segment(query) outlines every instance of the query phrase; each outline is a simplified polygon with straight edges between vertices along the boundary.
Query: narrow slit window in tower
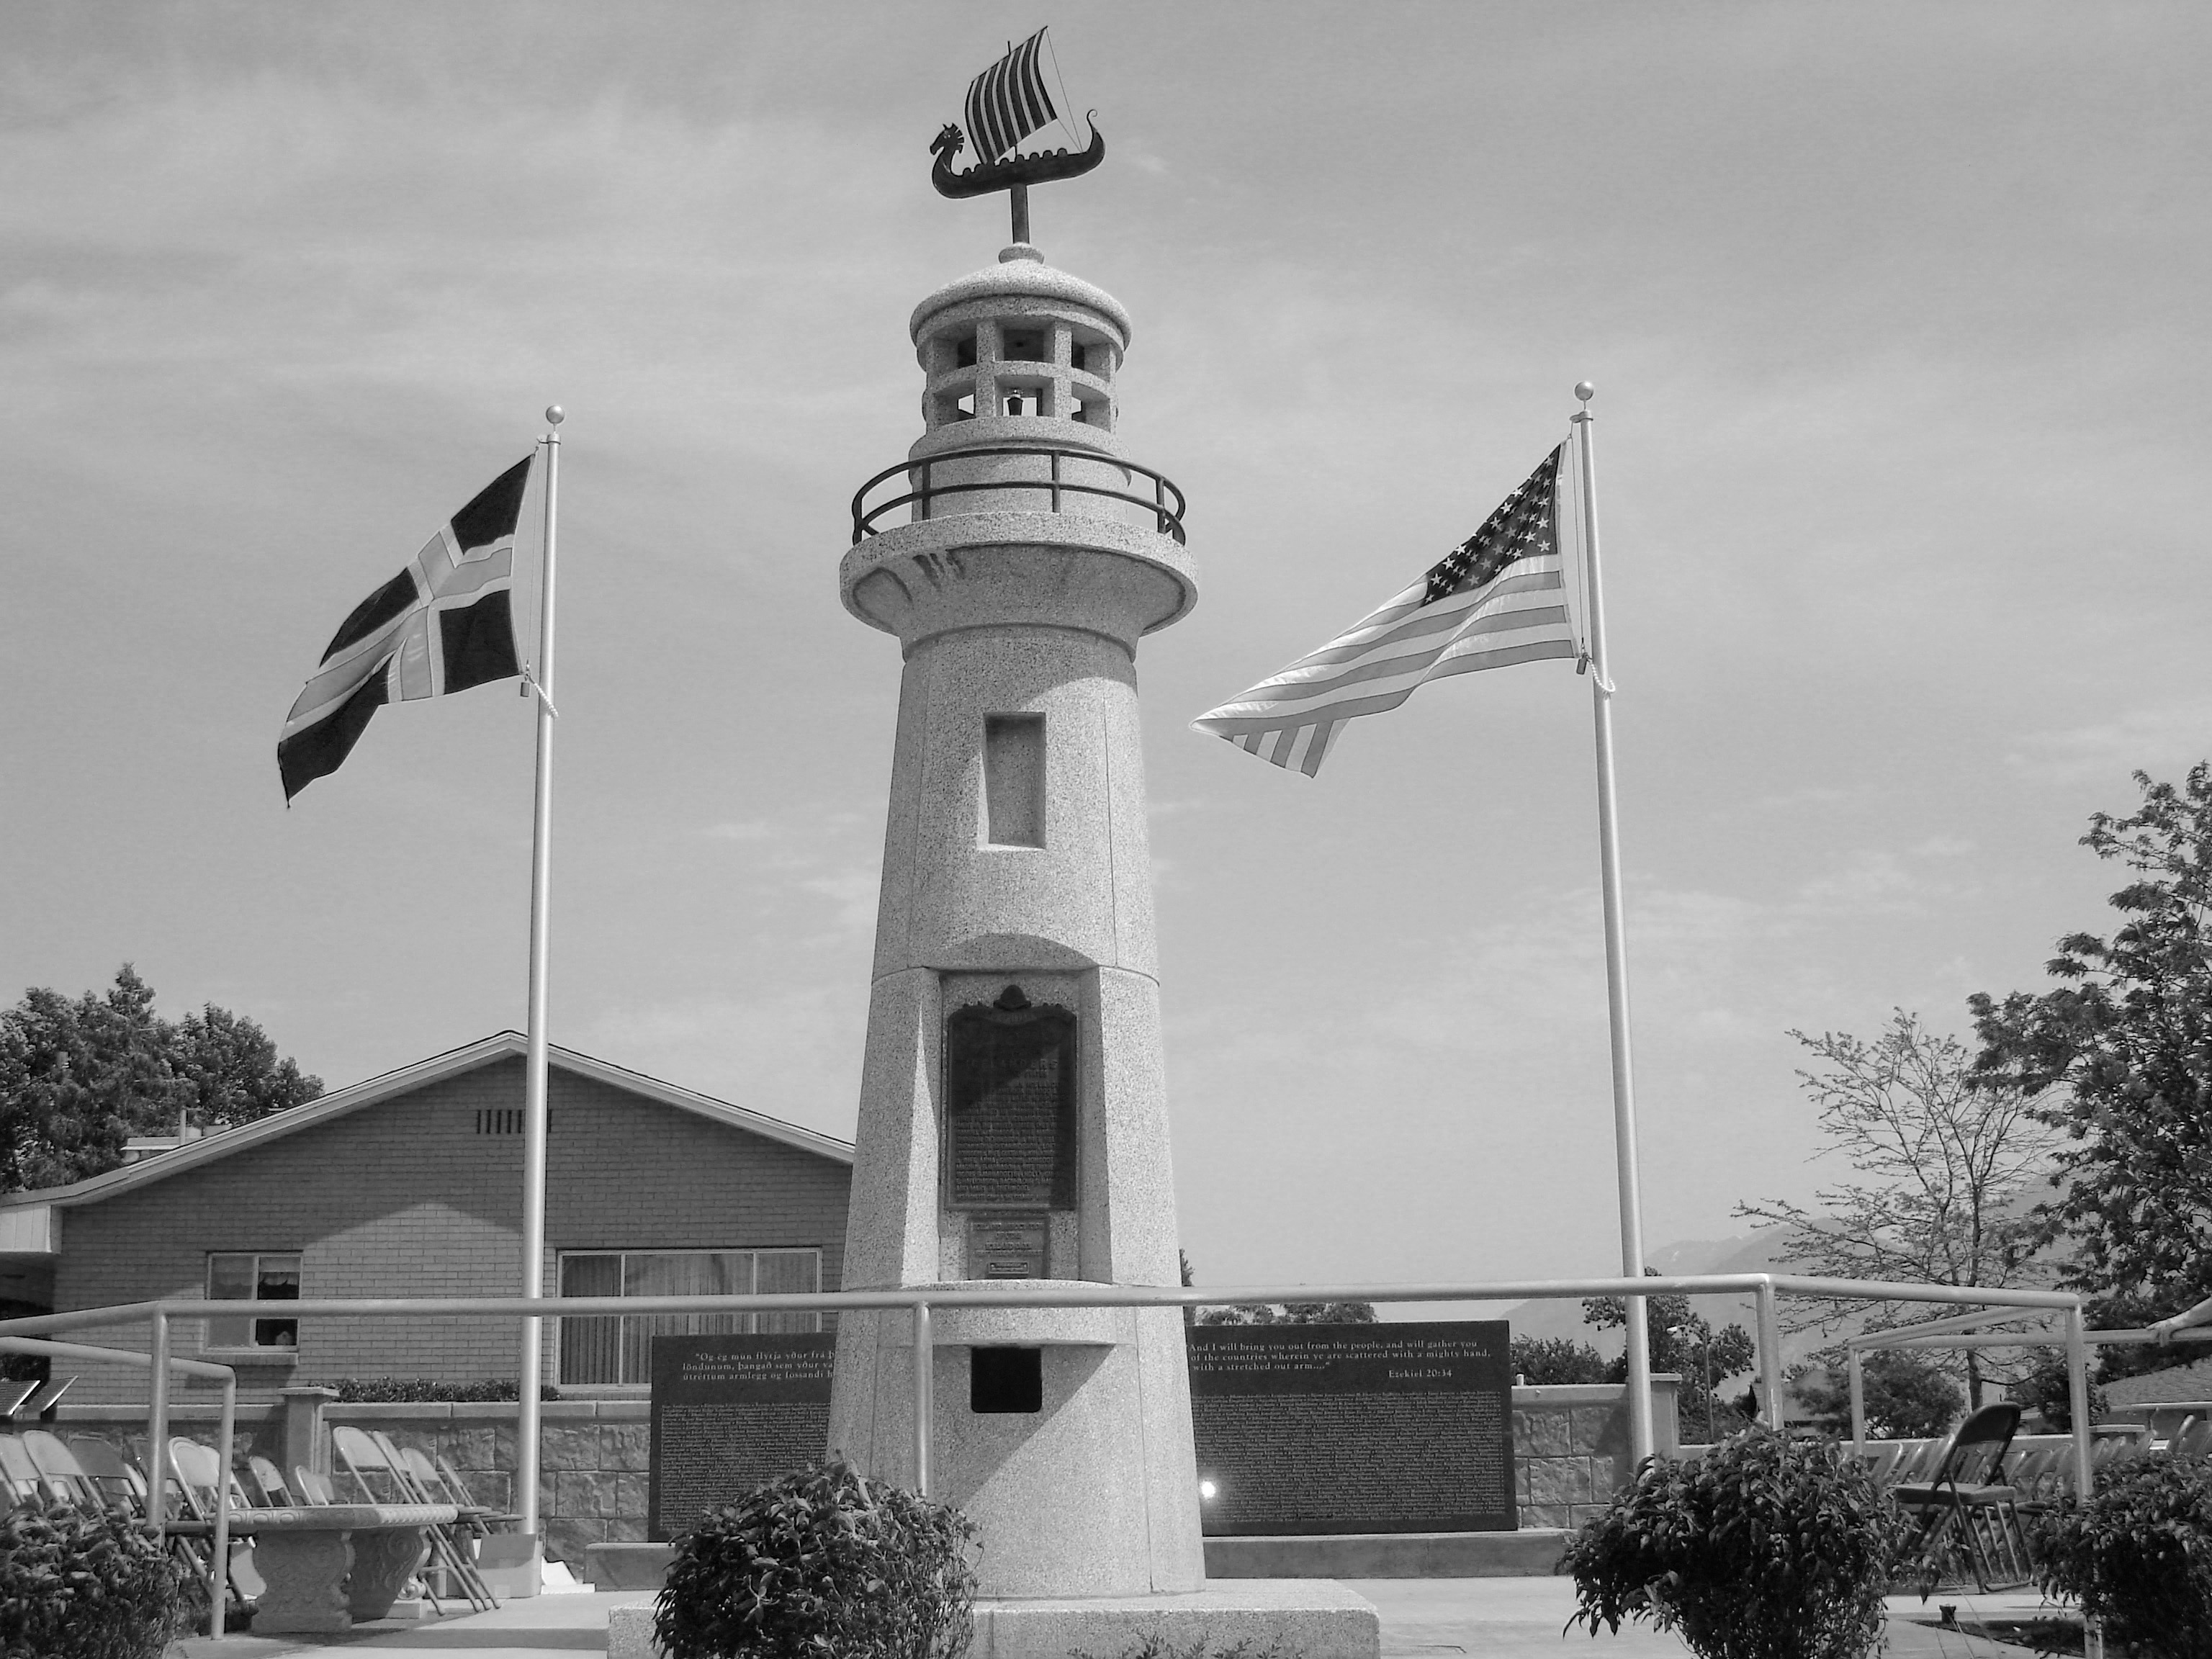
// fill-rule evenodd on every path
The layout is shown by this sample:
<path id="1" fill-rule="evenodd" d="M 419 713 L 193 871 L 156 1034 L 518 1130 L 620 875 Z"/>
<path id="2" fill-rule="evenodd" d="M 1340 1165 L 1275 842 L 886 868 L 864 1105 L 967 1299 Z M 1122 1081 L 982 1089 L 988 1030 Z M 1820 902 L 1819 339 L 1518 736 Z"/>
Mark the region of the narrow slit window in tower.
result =
<path id="1" fill-rule="evenodd" d="M 977 362 L 977 346 L 975 333 L 972 330 L 956 338 L 954 344 L 954 368 L 974 368 Z"/>
<path id="2" fill-rule="evenodd" d="M 984 735 L 984 797 L 986 842 L 989 845 L 1041 848 L 1044 845 L 1046 751 L 1045 720 L 1042 714 L 987 714 Z"/>
<path id="3" fill-rule="evenodd" d="M 1036 362 L 1050 361 L 1046 346 L 1047 332 L 1042 327 L 1030 324 L 1006 326 L 1001 330 L 1000 361 Z"/>
<path id="4" fill-rule="evenodd" d="M 1038 1413 L 1042 1408 L 1042 1349 L 1035 1347 L 978 1347 L 971 1350 L 969 1408 L 975 1414 Z"/>

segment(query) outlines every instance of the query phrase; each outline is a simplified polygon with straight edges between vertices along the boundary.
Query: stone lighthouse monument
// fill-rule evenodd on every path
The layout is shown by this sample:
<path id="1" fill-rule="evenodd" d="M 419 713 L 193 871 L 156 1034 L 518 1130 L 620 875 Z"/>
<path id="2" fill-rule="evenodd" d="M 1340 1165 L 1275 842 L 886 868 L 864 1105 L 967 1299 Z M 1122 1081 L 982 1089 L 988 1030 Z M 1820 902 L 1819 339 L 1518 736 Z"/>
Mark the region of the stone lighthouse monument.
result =
<path id="1" fill-rule="evenodd" d="M 839 580 L 848 611 L 898 640 L 903 659 L 843 1285 L 848 1290 L 932 1285 L 1022 1290 L 1061 1281 L 1171 1287 L 1178 1273 L 1136 672 L 1139 641 L 1188 614 L 1197 593 L 1174 485 L 1123 455 L 1115 384 L 1132 325 L 1115 299 L 1019 244 L 923 300 L 909 325 L 921 369 L 924 429 L 905 463 L 863 492 Z M 1015 1597 L 1144 1595 L 1194 1589 L 1204 1578 L 1182 1319 L 1179 1310 L 1007 1308 L 945 1309 L 934 1330 L 931 1492 L 979 1522 L 984 1594 Z M 830 1443 L 876 1474 L 914 1480 L 914 1327 L 906 1314 L 845 1314 L 841 1321 Z"/>
<path id="2" fill-rule="evenodd" d="M 1125 451 L 1118 386 L 1132 319 L 1112 295 L 1048 264 L 1028 239 L 1028 185 L 1087 171 L 1104 155 L 1095 127 L 1088 149 L 1020 155 L 1013 146 L 1053 112 L 1035 65 L 1041 33 L 975 81 L 967 104 L 979 165 L 955 173 L 960 129 L 939 134 L 934 183 L 948 197 L 1010 191 L 1015 237 L 993 265 L 941 286 L 912 312 L 923 428 L 905 458 L 861 488 L 839 578 L 842 604 L 857 620 L 896 638 L 903 657 L 843 1279 L 846 1291 L 933 1287 L 965 1292 L 969 1304 L 933 1310 L 926 1372 L 917 1370 L 917 1322 L 906 1310 L 840 1315 L 828 1446 L 875 1476 L 917 1486 L 917 1411 L 927 1411 L 927 1490 L 979 1526 L 978 1656 L 1116 1650 L 1132 1629 L 1282 1641 L 1316 1655 L 1371 1656 L 1377 1649 L 1374 1611 L 1336 1586 L 1285 1583 L 1206 1588 L 1182 1310 L 1018 1305 L 1019 1292 L 1072 1286 L 1175 1287 L 1179 1273 L 1136 666 L 1141 641 L 1190 613 L 1198 595 L 1176 487 Z"/>

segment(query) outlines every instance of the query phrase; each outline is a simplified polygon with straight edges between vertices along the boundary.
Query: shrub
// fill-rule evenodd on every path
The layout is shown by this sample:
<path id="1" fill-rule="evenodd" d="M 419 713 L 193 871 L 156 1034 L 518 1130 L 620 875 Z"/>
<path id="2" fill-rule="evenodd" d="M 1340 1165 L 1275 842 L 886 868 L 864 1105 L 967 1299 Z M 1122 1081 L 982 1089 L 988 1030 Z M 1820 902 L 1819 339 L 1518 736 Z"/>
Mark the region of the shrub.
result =
<path id="1" fill-rule="evenodd" d="M 2103 1620 L 2107 1637 L 2164 1659 L 2212 1659 L 2212 1468 L 2203 1460 L 2142 1455 L 2118 1461 L 2100 1474 L 2094 1498 L 2085 1504 L 2071 1493 L 2038 1527 L 2034 1549 L 2039 1585 L 2048 1594 L 2075 1596 L 2085 1614 Z"/>
<path id="2" fill-rule="evenodd" d="M 975 1528 L 957 1511 L 866 1477 L 839 1460 L 764 1484 L 738 1503 L 718 1506 L 678 1540 L 655 1610 L 654 1637 L 670 1659 L 958 1659 L 970 1641 L 975 1578 L 967 1555 Z"/>
<path id="3" fill-rule="evenodd" d="M 199 1581 L 189 1567 L 161 1549 L 150 1529 L 119 1511 L 80 1509 L 32 1498 L 0 1518 L 0 1651 L 8 1659 L 156 1659 L 205 1601 L 191 1594 Z"/>
<path id="4" fill-rule="evenodd" d="M 1571 1542 L 1559 1570 L 1575 1578 L 1579 1607 L 1573 1619 L 1595 1634 L 1601 1623 L 1617 1634 L 1625 1618 L 1676 1632 L 1699 1659 L 1857 1659 L 1873 1650 L 1882 1632 L 1885 1589 L 1911 1537 L 1911 1524 L 1858 1462 L 1830 1441 L 1792 1441 L 1764 1428 L 1753 1428 L 1692 1462 L 1649 1458 L 1607 1512 L 1586 1524 Z"/>
<path id="5" fill-rule="evenodd" d="M 517 1379 L 489 1379 L 471 1382 L 445 1382 L 428 1379 L 386 1376 L 364 1378 L 343 1377 L 318 1385 L 337 1389 L 340 1402 L 390 1403 L 394 1402 L 494 1402 L 518 1401 L 520 1391 Z M 540 1400 L 558 1400 L 558 1390 L 550 1384 L 541 1384 Z"/>

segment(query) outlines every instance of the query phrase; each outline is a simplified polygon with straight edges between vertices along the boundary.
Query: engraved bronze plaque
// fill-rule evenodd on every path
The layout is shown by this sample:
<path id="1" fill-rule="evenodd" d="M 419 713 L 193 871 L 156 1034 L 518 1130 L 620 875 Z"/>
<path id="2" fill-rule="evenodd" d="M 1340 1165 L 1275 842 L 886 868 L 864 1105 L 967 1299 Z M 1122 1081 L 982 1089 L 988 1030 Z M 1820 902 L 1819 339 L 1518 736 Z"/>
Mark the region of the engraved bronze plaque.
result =
<path id="1" fill-rule="evenodd" d="M 1048 1220 L 1044 1215 L 993 1215 L 972 1217 L 968 1223 L 967 1277 L 980 1279 L 1047 1278 Z"/>
<path id="2" fill-rule="evenodd" d="M 945 1205 L 949 1209 L 1075 1209 L 1077 1203 L 1077 1020 L 1072 1010 L 1031 1004 L 1011 986 L 995 1004 L 960 1008 L 947 1018 L 945 1045 L 947 1103 L 945 1156 Z"/>

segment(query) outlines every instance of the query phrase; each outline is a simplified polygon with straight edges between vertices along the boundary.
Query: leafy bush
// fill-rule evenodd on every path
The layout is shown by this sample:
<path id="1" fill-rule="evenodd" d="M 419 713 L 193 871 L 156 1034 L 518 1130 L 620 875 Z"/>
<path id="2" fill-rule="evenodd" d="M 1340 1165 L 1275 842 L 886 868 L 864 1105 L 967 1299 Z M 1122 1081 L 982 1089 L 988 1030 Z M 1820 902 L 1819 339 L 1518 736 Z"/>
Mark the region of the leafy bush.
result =
<path id="1" fill-rule="evenodd" d="M 865 1476 L 840 1460 L 767 1482 L 739 1502 L 719 1506 L 679 1539 L 655 1608 L 654 1637 L 670 1659 L 958 1659 L 970 1641 L 975 1578 L 967 1556 L 975 1526 L 957 1511 Z"/>
<path id="2" fill-rule="evenodd" d="M 2069 1493 L 2037 1528 L 2035 1555 L 2039 1584 L 2047 1594 L 2075 1596 L 2085 1613 L 2102 1620 L 2108 1637 L 2164 1659 L 2212 1659 L 2212 1468 L 2203 1460 L 2143 1456 L 2120 1460 L 2100 1473 L 2094 1498 L 2086 1504 Z"/>
<path id="3" fill-rule="evenodd" d="M 428 1379 L 386 1376 L 364 1378 L 343 1377 L 318 1385 L 337 1389 L 340 1402 L 394 1403 L 419 1402 L 495 1402 L 517 1401 L 520 1393 L 517 1379 L 489 1379 L 471 1382 L 445 1382 Z M 558 1400 L 558 1391 L 550 1384 L 540 1384 L 540 1400 Z"/>
<path id="4" fill-rule="evenodd" d="M 1676 1632 L 1699 1659 L 1858 1659 L 1873 1650 L 1882 1632 L 1884 1591 L 1913 1534 L 1911 1524 L 1858 1462 L 1830 1441 L 1796 1441 L 1753 1427 L 1692 1462 L 1648 1458 L 1607 1513 L 1585 1524 L 1570 1543 L 1559 1570 L 1575 1578 L 1579 1607 L 1573 1619 L 1595 1634 L 1601 1623 L 1617 1634 L 1625 1618 Z"/>
<path id="5" fill-rule="evenodd" d="M 119 1511 L 84 1510 L 33 1498 L 0 1518 L 0 1652 L 7 1659 L 156 1659 L 205 1600 L 196 1574 L 158 1545 L 151 1530 Z"/>

